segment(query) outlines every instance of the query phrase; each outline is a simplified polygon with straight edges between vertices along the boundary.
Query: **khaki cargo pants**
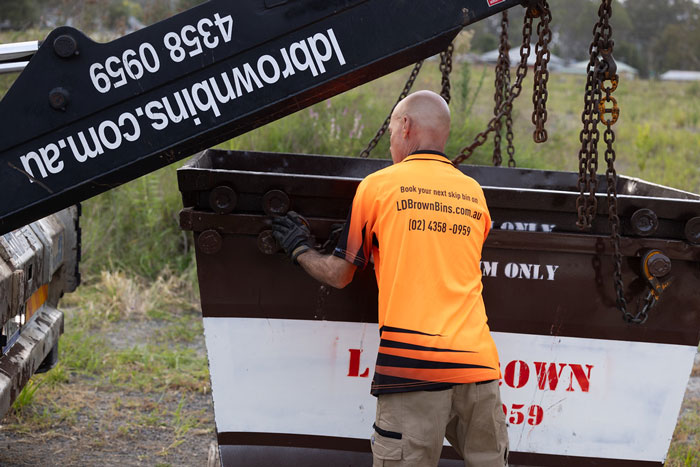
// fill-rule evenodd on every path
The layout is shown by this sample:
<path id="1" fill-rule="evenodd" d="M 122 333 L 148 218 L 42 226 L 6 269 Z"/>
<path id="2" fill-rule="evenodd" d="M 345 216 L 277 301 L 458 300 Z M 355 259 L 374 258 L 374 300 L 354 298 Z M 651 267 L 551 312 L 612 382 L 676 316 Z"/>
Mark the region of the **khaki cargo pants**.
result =
<path id="1" fill-rule="evenodd" d="M 483 383 L 460 384 L 443 391 L 421 391 L 380 395 L 378 399 L 375 430 L 371 438 L 373 457 L 373 467 L 434 467 L 438 465 L 445 437 L 462 457 L 466 467 L 507 467 L 508 440 L 498 381 Z"/>

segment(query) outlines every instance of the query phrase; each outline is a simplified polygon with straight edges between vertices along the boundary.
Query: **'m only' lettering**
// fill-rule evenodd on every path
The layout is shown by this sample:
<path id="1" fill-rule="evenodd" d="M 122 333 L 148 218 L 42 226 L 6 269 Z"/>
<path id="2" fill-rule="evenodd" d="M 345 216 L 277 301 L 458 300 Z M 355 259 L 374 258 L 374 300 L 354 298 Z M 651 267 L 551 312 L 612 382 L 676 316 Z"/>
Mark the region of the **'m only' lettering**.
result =
<path id="1" fill-rule="evenodd" d="M 504 222 L 499 225 L 492 221 L 492 227 L 496 229 L 505 230 L 515 231 L 538 232 L 553 232 L 556 227 L 556 224 L 542 224 L 523 222 Z"/>
<path id="2" fill-rule="evenodd" d="M 538 280 L 544 280 L 545 276 L 544 271 L 540 272 L 540 265 L 536 264 L 512 263 L 508 263 L 505 268 L 505 273 L 506 277 L 511 278 Z M 546 265 L 546 274 L 547 272 L 546 280 L 552 281 L 559 266 L 555 265 Z"/>
<path id="3" fill-rule="evenodd" d="M 512 279 L 539 280 L 546 280 L 551 281 L 555 280 L 555 275 L 560 266 L 556 265 L 544 265 L 524 263 L 507 263 L 503 269 L 503 273 L 507 278 Z M 480 266 L 483 277 L 499 277 L 499 262 L 485 261 L 481 261 Z"/>

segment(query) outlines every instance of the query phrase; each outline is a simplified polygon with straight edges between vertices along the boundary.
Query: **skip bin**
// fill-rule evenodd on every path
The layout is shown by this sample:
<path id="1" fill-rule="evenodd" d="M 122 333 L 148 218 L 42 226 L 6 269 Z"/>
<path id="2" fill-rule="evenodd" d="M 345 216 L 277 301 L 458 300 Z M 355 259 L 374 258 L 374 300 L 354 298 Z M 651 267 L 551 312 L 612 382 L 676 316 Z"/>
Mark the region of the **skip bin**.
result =
<path id="1" fill-rule="evenodd" d="M 510 436 L 511 465 L 663 465 L 700 339 L 700 196 L 626 177 L 618 177 L 623 282 L 630 311 L 636 312 L 650 295 L 649 269 L 665 284 L 645 324 L 626 323 L 616 307 L 612 255 L 603 182 L 601 178 L 597 218 L 590 232 L 581 233 L 576 226 L 577 174 L 521 169 L 463 166 L 459 168 L 482 184 L 494 224 L 482 256 L 484 294 L 489 322 L 499 350 L 502 371 L 501 390 Z M 369 439 L 375 415 L 375 400 L 368 392 L 379 341 L 376 312 L 376 284 L 371 267 L 358 273 L 347 289 L 335 290 L 321 285 L 279 253 L 269 233 L 269 216 L 295 210 L 308 218 L 319 249 L 333 250 L 333 230 L 345 220 L 358 182 L 365 176 L 388 165 L 390 161 L 291 154 L 209 150 L 198 155 L 177 172 L 184 205 L 180 218 L 181 228 L 194 232 L 198 273 L 220 452 L 224 466 L 363 466 L 371 464 Z M 446 445 L 440 466 L 461 466 L 453 450 Z"/>

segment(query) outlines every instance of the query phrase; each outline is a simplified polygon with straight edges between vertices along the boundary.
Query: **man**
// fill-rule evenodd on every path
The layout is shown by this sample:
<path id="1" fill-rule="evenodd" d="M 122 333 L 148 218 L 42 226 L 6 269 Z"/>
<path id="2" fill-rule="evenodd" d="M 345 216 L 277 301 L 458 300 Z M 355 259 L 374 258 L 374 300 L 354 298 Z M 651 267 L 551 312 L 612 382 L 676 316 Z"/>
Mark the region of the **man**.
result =
<path id="1" fill-rule="evenodd" d="M 445 436 L 469 466 L 503 466 L 507 464 L 507 433 L 499 392 L 500 371 L 497 351 L 489 330 L 482 298 L 480 262 L 482 246 L 492 224 L 482 190 L 478 183 L 454 167 L 443 153 L 450 129 L 450 111 L 444 100 L 432 91 L 418 91 L 400 102 L 393 111 L 389 127 L 393 165 L 367 176 L 358 187 L 347 222 L 335 253 L 325 256 L 311 248 L 308 229 L 302 218 L 293 212 L 274 220 L 274 235 L 290 256 L 316 279 L 340 289 L 350 282 L 357 267 L 364 268 L 373 259 L 379 292 L 378 317 L 381 339 L 371 391 L 378 399 L 372 446 L 374 466 L 437 466 Z"/>

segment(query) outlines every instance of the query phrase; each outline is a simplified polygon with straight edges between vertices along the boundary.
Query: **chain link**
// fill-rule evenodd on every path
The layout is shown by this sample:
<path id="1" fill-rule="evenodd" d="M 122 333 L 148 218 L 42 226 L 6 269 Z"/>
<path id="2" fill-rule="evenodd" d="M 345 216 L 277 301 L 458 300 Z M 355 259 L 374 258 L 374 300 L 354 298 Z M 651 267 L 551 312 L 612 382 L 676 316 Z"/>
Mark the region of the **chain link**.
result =
<path id="1" fill-rule="evenodd" d="M 510 61 L 509 54 L 510 46 L 508 36 L 508 30 L 509 22 L 507 10 L 504 10 L 502 14 L 500 43 L 499 48 L 499 56 L 496 67 L 495 76 L 494 115 L 498 115 L 499 111 L 507 97 L 510 90 Z M 501 141 L 502 118 L 494 123 L 494 139 L 493 166 L 499 166 L 502 164 Z M 509 117 L 512 124 L 512 119 L 510 113 L 505 116 L 507 124 Z"/>
<path id="2" fill-rule="evenodd" d="M 640 311 L 634 315 L 630 313 L 624 313 L 623 317 L 626 322 L 638 324 L 643 324 L 648 319 L 650 311 L 658 304 L 664 291 L 669 287 L 674 280 L 674 277 L 667 276 L 661 280 L 650 275 L 647 278 L 649 290 L 642 303 L 643 303 Z M 648 255 L 644 260 L 648 260 Z"/>
<path id="3" fill-rule="evenodd" d="M 621 236 L 620 220 L 617 209 L 617 174 L 615 168 L 616 153 L 614 148 L 615 136 L 611 126 L 617 121 L 616 117 L 605 121 L 604 142 L 606 143 L 605 158 L 607 165 L 606 173 L 608 213 L 615 265 L 614 278 L 616 294 L 616 300 L 618 308 L 622 313 L 625 321 L 641 324 L 647 319 L 650 306 L 644 306 L 640 313 L 635 316 L 627 311 L 627 304 L 624 294 L 624 286 L 622 276 L 622 255 L 620 250 Z M 599 82 L 605 94 L 604 101 L 610 101 L 612 92 L 617 88 L 618 76 L 611 77 L 612 86 L 606 86 L 604 81 Z"/>
<path id="4" fill-rule="evenodd" d="M 408 96 L 423 65 L 423 61 L 421 60 L 415 64 L 401 94 L 373 139 L 371 140 L 366 149 L 363 150 L 360 154 L 360 158 L 368 158 L 371 152 L 377 145 L 388 129 L 390 122 L 391 116 L 398 103 Z"/>
<path id="5" fill-rule="evenodd" d="M 531 7 L 526 12 L 523 28 L 523 39 L 520 50 L 520 61 L 515 74 L 516 78 L 515 82 L 511 88 L 507 97 L 503 102 L 498 112 L 489 122 L 486 129 L 477 135 L 472 143 L 462 149 L 457 157 L 452 161 L 454 165 L 458 165 L 470 158 L 475 150 L 487 141 L 488 134 L 495 130 L 496 123 L 501 121 L 504 115 L 509 115 L 512 111 L 514 100 L 519 96 L 522 90 L 522 85 L 528 69 L 527 63 L 527 59 L 531 51 L 530 41 L 532 36 L 533 26 L 533 20 L 536 14 Z M 515 162 L 514 159 L 512 162 L 514 167 Z"/>
<path id="6" fill-rule="evenodd" d="M 450 95 L 451 88 L 450 75 L 453 68 L 453 62 L 454 44 L 451 43 L 446 50 L 440 53 L 440 69 L 442 76 L 441 82 L 442 86 L 441 95 L 445 101 L 449 104 L 451 100 L 451 93 Z"/>
<path id="7" fill-rule="evenodd" d="M 509 156 L 508 165 L 511 169 L 512 168 L 516 167 L 516 162 L 514 156 L 515 152 L 514 141 L 513 122 L 512 115 L 512 111 L 506 113 L 506 128 L 507 148 L 507 152 Z"/>
<path id="8" fill-rule="evenodd" d="M 598 146 L 600 135 L 598 128 L 600 117 L 599 111 L 602 94 L 599 82 L 599 66 L 600 50 L 599 46 L 604 39 L 603 30 L 613 32 L 609 27 L 609 8 L 610 0 L 603 0 L 599 9 L 599 19 L 593 30 L 593 39 L 589 47 L 589 61 L 584 96 L 584 108 L 581 118 L 583 126 L 579 136 L 581 147 L 579 151 L 579 174 L 578 181 L 579 195 L 576 201 L 577 214 L 578 218 L 576 225 L 581 230 L 590 229 L 597 210 L 597 201 L 595 194 L 597 190 Z M 608 24 L 607 29 L 604 24 Z"/>
<path id="9" fill-rule="evenodd" d="M 535 143 L 542 143 L 547 141 L 548 135 L 545 126 L 548 116 L 546 107 L 548 96 L 547 86 L 549 78 L 548 64 L 551 57 L 549 46 L 552 38 L 552 33 L 550 27 L 552 16 L 547 0 L 541 0 L 539 21 L 537 28 L 538 40 L 536 47 L 536 62 L 534 68 L 534 82 L 533 95 L 532 99 L 534 106 L 532 121 L 536 128 L 533 135 Z"/>

